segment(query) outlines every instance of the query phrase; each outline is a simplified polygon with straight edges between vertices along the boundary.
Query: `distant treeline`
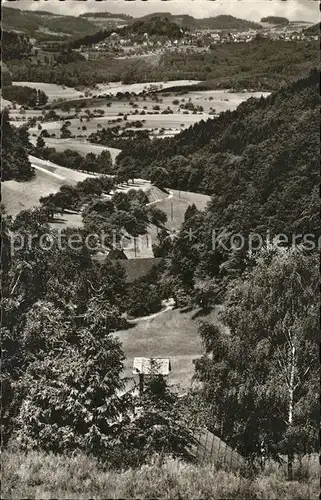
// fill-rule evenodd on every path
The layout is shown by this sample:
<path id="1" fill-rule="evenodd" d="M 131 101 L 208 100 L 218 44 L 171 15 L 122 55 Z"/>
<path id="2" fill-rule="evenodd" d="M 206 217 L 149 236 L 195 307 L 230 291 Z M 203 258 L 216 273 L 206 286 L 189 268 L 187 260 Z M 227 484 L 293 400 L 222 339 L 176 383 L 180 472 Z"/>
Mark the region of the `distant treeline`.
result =
<path id="1" fill-rule="evenodd" d="M 269 16 L 267 17 L 263 17 L 261 20 L 262 23 L 267 23 L 272 24 L 283 25 L 285 26 L 289 24 L 289 20 L 288 19 L 284 17 L 273 16 Z"/>
<path id="2" fill-rule="evenodd" d="M 141 82 L 181 80 L 191 79 L 204 81 L 209 89 L 233 88 L 239 90 L 248 89 L 269 91 L 278 89 L 282 86 L 302 77 L 311 69 L 319 65 L 318 48 L 317 41 L 305 42 L 295 42 L 260 40 L 256 40 L 250 43 L 228 44 L 215 46 L 215 50 L 202 54 L 196 52 L 187 54 L 182 52 L 167 53 L 162 56 L 158 65 L 153 65 L 145 60 L 138 58 L 134 60 L 104 58 L 86 61 L 71 57 L 69 63 L 55 63 L 54 66 L 42 62 L 38 64 L 27 60 L 19 61 L 9 61 L 8 65 L 14 81 L 36 81 L 61 84 L 73 87 L 86 86 L 93 86 L 98 83 L 117 81 L 121 81 L 126 84 Z"/>
<path id="3" fill-rule="evenodd" d="M 37 155 L 47 160 L 62 166 L 75 170 L 103 174 L 109 174 L 113 173 L 111 153 L 107 150 L 103 150 L 101 154 L 88 153 L 85 157 L 73 150 L 66 150 L 62 152 L 58 152 L 55 148 L 46 147 L 44 139 L 40 138 L 37 142 Z"/>

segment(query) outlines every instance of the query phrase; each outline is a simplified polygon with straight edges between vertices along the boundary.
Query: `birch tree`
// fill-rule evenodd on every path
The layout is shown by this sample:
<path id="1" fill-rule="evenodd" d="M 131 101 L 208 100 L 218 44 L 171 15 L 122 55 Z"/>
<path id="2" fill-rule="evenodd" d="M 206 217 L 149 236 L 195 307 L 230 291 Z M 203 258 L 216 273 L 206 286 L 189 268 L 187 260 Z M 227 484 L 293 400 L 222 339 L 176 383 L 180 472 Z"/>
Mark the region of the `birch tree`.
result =
<path id="1" fill-rule="evenodd" d="M 318 426 L 318 386 L 319 374 L 317 333 L 319 316 L 317 295 L 318 283 L 318 257 L 312 253 L 307 254 L 301 249 L 271 249 L 260 254 L 252 271 L 233 282 L 227 296 L 226 308 L 221 317 L 228 329 L 224 330 L 204 324 L 200 330 L 206 353 L 196 364 L 196 377 L 203 382 L 202 394 L 208 409 L 208 422 L 211 428 L 247 456 L 288 456 L 288 473 L 291 480 L 293 458 L 295 454 L 303 455 L 317 450 Z"/>

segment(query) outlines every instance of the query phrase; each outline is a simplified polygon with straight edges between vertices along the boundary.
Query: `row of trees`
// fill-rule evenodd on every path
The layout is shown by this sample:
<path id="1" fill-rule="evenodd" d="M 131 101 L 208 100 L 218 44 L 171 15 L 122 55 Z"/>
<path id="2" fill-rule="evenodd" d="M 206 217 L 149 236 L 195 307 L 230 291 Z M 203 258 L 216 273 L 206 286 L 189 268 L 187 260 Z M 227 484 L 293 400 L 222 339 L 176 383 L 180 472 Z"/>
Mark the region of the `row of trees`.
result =
<path id="1" fill-rule="evenodd" d="M 111 155 L 108 150 L 104 150 L 99 154 L 89 153 L 83 156 L 76 151 L 70 150 L 69 149 L 59 152 L 54 148 L 46 147 L 44 136 L 40 135 L 37 140 L 36 147 L 36 154 L 40 157 L 62 166 L 75 170 L 84 171 L 94 173 L 102 174 L 104 175 L 113 173 L 113 165 Z"/>
<path id="2" fill-rule="evenodd" d="M 93 133 L 89 135 L 88 140 L 93 143 L 104 145 L 120 149 L 124 148 L 129 148 L 136 143 L 140 144 L 142 142 L 149 141 L 149 130 L 127 130 L 118 125 L 112 127 L 108 128 L 102 128 Z"/>

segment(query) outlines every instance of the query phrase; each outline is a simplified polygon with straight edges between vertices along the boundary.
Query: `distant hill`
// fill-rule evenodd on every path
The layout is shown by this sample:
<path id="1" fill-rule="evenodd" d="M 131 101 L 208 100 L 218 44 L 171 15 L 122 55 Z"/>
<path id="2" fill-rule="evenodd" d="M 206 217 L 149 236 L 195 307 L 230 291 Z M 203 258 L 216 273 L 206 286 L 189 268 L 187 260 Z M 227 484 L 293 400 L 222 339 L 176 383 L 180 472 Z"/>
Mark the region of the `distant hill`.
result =
<path id="1" fill-rule="evenodd" d="M 230 15 L 221 15 L 213 17 L 199 19 L 186 15 L 173 15 L 169 13 L 154 13 L 156 14 L 151 14 L 139 19 L 144 20 L 154 17 L 165 17 L 182 27 L 186 27 L 190 29 L 202 29 L 225 30 L 238 30 L 243 31 L 251 29 L 262 29 L 261 25 L 247 20 L 237 18 Z"/>
<path id="2" fill-rule="evenodd" d="M 169 12 L 155 13 L 149 14 L 140 18 L 133 18 L 124 14 L 114 14 L 103 12 L 97 13 L 85 13 L 79 17 L 87 19 L 91 22 L 102 28 L 108 29 L 112 25 L 116 26 L 121 24 L 126 25 L 131 25 L 143 21 L 148 21 L 153 18 L 158 18 L 167 19 L 171 22 L 177 24 L 178 26 L 190 29 L 203 29 L 226 30 L 236 30 L 245 31 L 251 29 L 262 29 L 261 25 L 247 20 L 241 19 L 228 15 L 223 15 L 201 19 L 197 19 L 192 16 L 181 14 L 183 15 L 174 15 Z"/>
<path id="3" fill-rule="evenodd" d="M 143 35 L 146 33 L 151 36 L 156 35 L 161 36 L 165 36 L 172 39 L 175 38 L 180 38 L 182 35 L 182 29 L 174 22 L 169 17 L 151 16 L 152 17 L 144 18 L 140 19 L 129 25 L 121 29 L 120 32 L 124 34 L 130 34 Z"/>
<path id="4" fill-rule="evenodd" d="M 122 14 L 118 14 L 106 12 L 96 12 L 94 13 L 85 13 L 80 15 L 79 17 L 90 18 L 100 18 L 113 19 L 117 19 L 121 18 L 125 20 L 130 20 L 134 19 L 132 16 L 121 13 Z"/>
<path id="5" fill-rule="evenodd" d="M 261 19 L 261 22 L 264 23 L 268 23 L 274 25 L 281 25 L 285 26 L 289 24 L 289 20 L 288 19 L 284 17 L 273 16 L 269 16 Z"/>
<path id="6" fill-rule="evenodd" d="M 78 48 L 81 46 L 86 46 L 98 43 L 110 37 L 113 31 L 117 32 L 121 37 L 134 36 L 142 41 L 145 35 L 163 37 L 172 40 L 181 38 L 184 32 L 184 29 L 179 27 L 176 23 L 172 22 L 169 18 L 161 16 L 148 16 L 148 17 L 136 20 L 133 22 L 119 28 L 115 27 L 111 27 L 108 29 L 102 29 L 97 32 L 81 37 L 70 42 L 70 47 L 74 48 Z"/>
<path id="7" fill-rule="evenodd" d="M 79 17 L 87 20 L 101 29 L 111 29 L 125 26 L 136 20 L 132 17 L 125 14 L 115 14 L 107 12 L 98 12 L 96 13 L 86 13 L 79 16 Z"/>
<path id="8" fill-rule="evenodd" d="M 245 31 L 251 29 L 261 29 L 261 25 L 244 19 L 237 18 L 233 16 L 227 15 L 222 15 L 210 18 L 197 20 L 200 27 L 219 30 L 221 29 Z"/>
<path id="9" fill-rule="evenodd" d="M 57 15 L 44 11 L 28 11 L 3 7 L 2 10 L 2 29 L 13 31 L 20 32 L 32 37 L 43 39 L 47 36 L 49 38 L 57 37 L 58 38 L 67 38 L 71 36 L 80 36 L 96 32 L 97 26 L 86 19 L 77 17 Z"/>

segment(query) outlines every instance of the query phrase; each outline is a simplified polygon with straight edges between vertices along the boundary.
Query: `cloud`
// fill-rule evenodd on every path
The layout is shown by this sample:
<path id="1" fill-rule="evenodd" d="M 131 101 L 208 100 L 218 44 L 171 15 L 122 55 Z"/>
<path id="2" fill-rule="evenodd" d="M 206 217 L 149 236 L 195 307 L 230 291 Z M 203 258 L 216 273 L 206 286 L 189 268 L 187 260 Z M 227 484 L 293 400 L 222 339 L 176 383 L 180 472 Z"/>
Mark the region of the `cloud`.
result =
<path id="1" fill-rule="evenodd" d="M 150 0 L 146 1 L 138 0 L 68 0 L 63 1 L 55 0 L 22 0 L 14 2 L 4 1 L 5 5 L 16 8 L 32 10 L 46 10 L 58 14 L 72 15 L 76 16 L 88 12 L 101 12 L 124 13 L 136 17 L 155 12 L 170 12 L 174 14 L 188 14 L 197 17 L 206 17 L 227 14 L 246 19 L 258 21 L 263 17 L 271 15 L 284 16 L 291 20 L 304 20 L 317 23 L 319 19 L 319 2 L 314 0 L 166 0 Z"/>

